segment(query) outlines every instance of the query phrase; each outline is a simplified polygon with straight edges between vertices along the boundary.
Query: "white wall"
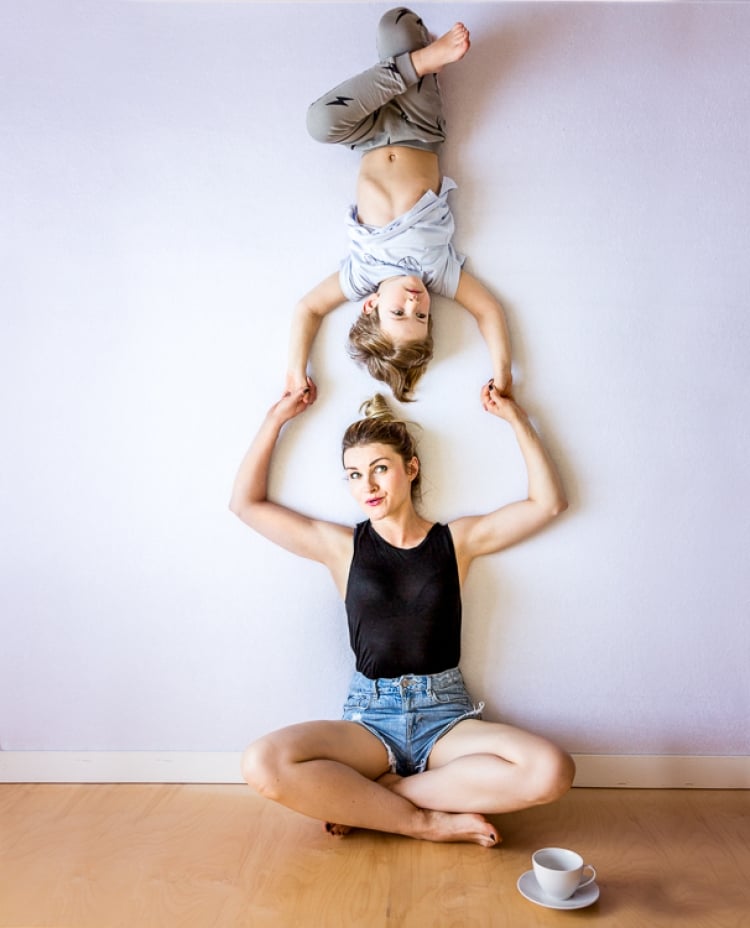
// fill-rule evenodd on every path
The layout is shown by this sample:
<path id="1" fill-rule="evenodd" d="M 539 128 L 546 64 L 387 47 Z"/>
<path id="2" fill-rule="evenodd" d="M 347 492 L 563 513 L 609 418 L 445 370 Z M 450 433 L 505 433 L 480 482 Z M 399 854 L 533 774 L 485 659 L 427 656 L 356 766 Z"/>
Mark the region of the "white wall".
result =
<path id="1" fill-rule="evenodd" d="M 351 667 L 343 610 L 324 570 L 271 547 L 236 521 L 225 508 L 235 468 L 258 420 L 282 387 L 290 312 L 296 297 L 337 266 L 345 244 L 342 217 L 353 190 L 357 156 L 311 142 L 304 132 L 305 105 L 336 80 L 371 63 L 375 23 L 386 4 L 16 2 L 0 8 L 2 334 L 0 749 L 6 750 L 234 751 L 269 728 L 306 718 L 337 716 Z M 465 596 L 464 672 L 491 714 L 548 733 L 576 753 L 747 754 L 748 744 L 748 359 L 750 98 L 750 6 L 739 4 L 419 4 L 434 32 L 463 18 L 473 31 L 472 53 L 442 76 L 450 133 L 443 166 L 456 180 L 457 243 L 474 271 L 504 300 L 512 327 L 519 398 L 532 411 L 564 474 L 573 506 L 545 535 L 475 566 Z M 425 514 L 443 519 L 497 505 L 525 489 L 519 458 L 503 425 L 481 411 L 477 393 L 490 371 L 474 324 L 445 300 L 436 305 L 439 352 L 408 415 L 424 424 Z M 274 489 L 283 500 L 314 514 L 353 522 L 359 517 L 340 477 L 337 441 L 373 384 L 345 357 L 343 342 L 355 308 L 347 307 L 327 321 L 313 359 L 321 400 L 284 438 Z"/>

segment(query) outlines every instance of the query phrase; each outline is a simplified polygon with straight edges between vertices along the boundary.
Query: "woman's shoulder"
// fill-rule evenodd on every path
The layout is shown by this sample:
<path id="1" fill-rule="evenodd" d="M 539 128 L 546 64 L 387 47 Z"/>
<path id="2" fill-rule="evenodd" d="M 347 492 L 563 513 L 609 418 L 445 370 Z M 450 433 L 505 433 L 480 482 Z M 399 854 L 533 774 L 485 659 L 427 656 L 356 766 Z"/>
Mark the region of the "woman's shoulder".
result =
<path id="1" fill-rule="evenodd" d="M 317 532 L 317 547 L 320 555 L 319 559 L 329 564 L 350 558 L 354 536 L 354 528 L 339 523 L 315 520 L 313 523 Z"/>
<path id="2" fill-rule="evenodd" d="M 476 525 L 481 516 L 465 516 L 456 518 L 444 524 L 446 531 L 450 536 L 457 551 L 463 548 L 473 529 Z"/>

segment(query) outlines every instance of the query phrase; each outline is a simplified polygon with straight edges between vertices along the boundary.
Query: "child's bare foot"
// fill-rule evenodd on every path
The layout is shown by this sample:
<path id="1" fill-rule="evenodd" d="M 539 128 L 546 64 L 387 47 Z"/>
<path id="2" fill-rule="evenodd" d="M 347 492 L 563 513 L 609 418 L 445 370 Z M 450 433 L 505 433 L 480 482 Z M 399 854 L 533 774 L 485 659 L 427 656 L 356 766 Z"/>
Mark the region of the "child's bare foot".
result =
<path id="1" fill-rule="evenodd" d="M 459 61 L 470 48 L 470 37 L 469 30 L 461 23 L 456 23 L 451 29 L 442 36 L 425 47 L 411 51 L 411 57 L 412 63 L 418 76 L 421 77 L 427 74 L 440 72 L 445 65 Z"/>

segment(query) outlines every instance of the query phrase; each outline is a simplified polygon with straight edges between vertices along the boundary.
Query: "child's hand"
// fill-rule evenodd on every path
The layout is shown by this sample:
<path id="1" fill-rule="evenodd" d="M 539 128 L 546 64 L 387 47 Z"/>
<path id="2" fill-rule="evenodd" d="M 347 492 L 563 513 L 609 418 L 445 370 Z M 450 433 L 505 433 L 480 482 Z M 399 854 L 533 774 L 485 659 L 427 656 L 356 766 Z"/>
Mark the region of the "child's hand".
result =
<path id="1" fill-rule="evenodd" d="M 512 396 L 512 374 L 510 366 L 506 368 L 502 368 L 499 374 L 495 374 L 491 382 L 498 393 L 503 396 Z"/>
<path id="2" fill-rule="evenodd" d="M 311 378 L 307 378 L 305 385 L 293 391 L 286 390 L 279 401 L 272 406 L 268 413 L 268 418 L 275 420 L 281 426 L 303 412 L 317 399 L 317 389 Z"/>
<path id="3" fill-rule="evenodd" d="M 304 372 L 300 374 L 290 371 L 287 374 L 284 389 L 285 393 L 293 394 L 302 389 L 310 388 L 310 395 L 314 398 L 309 399 L 308 406 L 312 403 L 317 396 L 317 389 L 311 378 L 307 376 Z"/>
<path id="4" fill-rule="evenodd" d="M 519 408 L 511 395 L 503 395 L 494 384 L 494 380 L 491 380 L 483 386 L 481 393 L 481 400 L 484 410 L 509 422 L 518 412 Z"/>

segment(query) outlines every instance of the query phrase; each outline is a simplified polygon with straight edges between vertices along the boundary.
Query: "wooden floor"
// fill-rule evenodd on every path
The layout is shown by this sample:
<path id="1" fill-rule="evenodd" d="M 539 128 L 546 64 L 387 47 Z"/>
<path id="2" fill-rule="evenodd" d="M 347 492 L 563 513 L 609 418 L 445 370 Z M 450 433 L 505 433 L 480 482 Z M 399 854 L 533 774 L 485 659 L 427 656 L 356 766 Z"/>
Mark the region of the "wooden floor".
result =
<path id="1" fill-rule="evenodd" d="M 496 818 L 505 841 L 499 849 L 433 844 L 360 831 L 340 840 L 327 836 L 319 824 L 260 799 L 242 786 L 166 785 L 23 785 L 0 785 L 0 928 L 151 928 L 209 928 L 213 926 L 349 928 L 505 928 L 587 924 L 633 928 L 697 926 L 735 928 L 750 926 L 750 794 L 740 791 L 668 791 L 575 789 L 558 805 Z M 549 844 L 573 847 L 598 868 L 601 897 L 592 907 L 568 913 L 544 909 L 525 900 L 516 889 L 517 878 L 529 867 L 532 850 Z"/>

